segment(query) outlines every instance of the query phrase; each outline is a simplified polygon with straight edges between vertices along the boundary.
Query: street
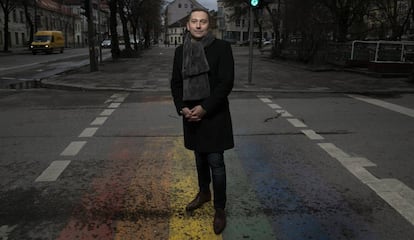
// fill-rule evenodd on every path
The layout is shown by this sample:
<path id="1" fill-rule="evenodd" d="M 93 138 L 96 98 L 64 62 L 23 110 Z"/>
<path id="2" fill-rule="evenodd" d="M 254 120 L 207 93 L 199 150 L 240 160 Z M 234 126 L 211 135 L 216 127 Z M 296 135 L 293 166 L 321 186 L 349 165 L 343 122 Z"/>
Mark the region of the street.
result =
<path id="1" fill-rule="evenodd" d="M 44 54 L 32 55 L 31 51 L 23 50 L 19 50 L 17 55 L 4 56 L 0 56 L 0 88 L 4 88 L 11 84 L 15 84 L 33 81 L 37 81 L 45 78 L 52 77 L 57 74 L 89 64 L 88 48 L 79 48 L 77 49 L 68 49 L 63 53 Z M 104 59 L 108 58 L 110 54 L 110 50 L 106 49 L 102 49 L 102 58 Z"/>
<path id="2" fill-rule="evenodd" d="M 181 119 L 175 111 L 168 88 L 168 66 L 171 61 L 172 49 L 153 48 L 130 65 L 126 62 L 116 74 L 122 78 L 122 84 L 115 86 L 116 78 L 103 79 L 113 71 L 107 63 L 100 72 L 88 74 L 81 71 L 51 80 L 45 77 L 45 84 L 63 84 L 67 89 L 42 88 L 0 91 L 0 159 L 0 239 L 257 239 L 300 240 L 304 239 L 409 240 L 414 239 L 414 151 L 414 94 L 397 79 L 389 82 L 356 74 L 342 72 L 318 73 L 283 65 L 257 55 L 255 59 L 254 86 L 246 86 L 246 71 L 247 55 L 244 48 L 235 48 L 236 76 L 235 90 L 229 95 L 235 139 L 235 148 L 225 152 L 228 199 L 227 209 L 228 223 L 222 235 L 216 236 L 211 228 L 214 211 L 211 201 L 192 215 L 184 211 L 185 206 L 197 192 L 197 179 L 193 154 L 183 147 Z M 367 80 L 371 85 L 355 84 Z M 127 76 L 132 68 L 136 70 L 133 75 Z M 84 91 L 75 90 L 82 84 Z M 6 76 L 4 69 L 0 77 Z"/>

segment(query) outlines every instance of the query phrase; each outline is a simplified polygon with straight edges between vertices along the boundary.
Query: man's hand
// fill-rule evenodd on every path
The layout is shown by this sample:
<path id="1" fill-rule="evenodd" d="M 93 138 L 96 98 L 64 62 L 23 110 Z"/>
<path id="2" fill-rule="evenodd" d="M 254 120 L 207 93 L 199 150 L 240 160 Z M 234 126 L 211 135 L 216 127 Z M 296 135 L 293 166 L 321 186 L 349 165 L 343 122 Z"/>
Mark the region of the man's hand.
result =
<path id="1" fill-rule="evenodd" d="M 183 108 L 181 111 L 181 115 L 183 115 L 186 119 L 190 119 L 192 115 L 191 110 L 187 107 Z"/>
<path id="2" fill-rule="evenodd" d="M 182 114 L 188 121 L 193 122 L 201 121 L 203 117 L 206 113 L 206 112 L 202 107 L 201 105 L 198 105 L 191 109 L 185 108 L 182 109 Z"/>

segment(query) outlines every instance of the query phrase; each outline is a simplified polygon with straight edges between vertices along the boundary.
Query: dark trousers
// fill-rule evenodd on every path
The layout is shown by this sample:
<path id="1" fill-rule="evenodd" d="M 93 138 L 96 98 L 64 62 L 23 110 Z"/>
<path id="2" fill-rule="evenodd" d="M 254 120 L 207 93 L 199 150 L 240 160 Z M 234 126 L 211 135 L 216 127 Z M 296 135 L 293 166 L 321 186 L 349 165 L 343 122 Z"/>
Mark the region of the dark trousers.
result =
<path id="1" fill-rule="evenodd" d="M 212 178 L 213 183 L 214 207 L 224 209 L 226 202 L 226 173 L 223 152 L 219 153 L 203 153 L 195 152 L 196 165 L 197 169 L 199 188 L 200 192 L 208 192 L 210 183 Z"/>

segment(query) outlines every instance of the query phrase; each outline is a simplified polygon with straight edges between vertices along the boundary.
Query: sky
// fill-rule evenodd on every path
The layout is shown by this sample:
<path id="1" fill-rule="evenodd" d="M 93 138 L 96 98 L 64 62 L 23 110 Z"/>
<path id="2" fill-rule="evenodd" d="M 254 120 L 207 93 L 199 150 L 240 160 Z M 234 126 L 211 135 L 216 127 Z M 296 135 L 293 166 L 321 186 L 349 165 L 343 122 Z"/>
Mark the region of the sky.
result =
<path id="1" fill-rule="evenodd" d="M 199 3 L 210 10 L 217 10 L 217 0 L 197 0 Z"/>

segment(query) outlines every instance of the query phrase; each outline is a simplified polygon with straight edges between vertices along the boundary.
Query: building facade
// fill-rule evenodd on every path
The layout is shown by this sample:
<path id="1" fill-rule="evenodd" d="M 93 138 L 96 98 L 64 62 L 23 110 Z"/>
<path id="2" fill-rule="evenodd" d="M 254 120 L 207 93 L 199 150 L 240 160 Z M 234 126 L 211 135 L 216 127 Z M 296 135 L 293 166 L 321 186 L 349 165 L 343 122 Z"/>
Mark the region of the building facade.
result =
<path id="1" fill-rule="evenodd" d="M 82 13 L 81 4 L 83 0 L 68 0 L 63 4 L 59 3 L 62 1 L 46 0 L 35 0 L 32 5 L 28 5 L 28 17 L 33 25 L 33 35 L 36 31 L 47 30 L 53 30 L 60 31 L 64 34 L 66 47 L 83 47 L 87 42 L 88 31 L 87 18 Z M 10 13 L 9 24 L 9 48 L 24 47 L 28 46 L 32 35 L 30 23 L 27 20 L 23 5 L 17 5 L 15 9 Z M 109 10 L 104 1 L 93 0 L 93 19 L 96 31 L 101 35 L 107 34 L 109 27 Z M 0 10 L 0 46 L 2 50 L 5 43 L 4 39 L 5 35 L 4 30 L 4 13 Z M 98 1 L 101 3 L 98 6 Z"/>
<path id="2" fill-rule="evenodd" d="M 250 8 L 247 5 L 243 3 L 238 6 L 228 7 L 225 5 L 225 1 L 219 0 L 217 2 L 218 9 L 217 14 L 217 20 L 218 34 L 221 38 L 234 43 L 242 43 L 248 41 L 249 39 L 250 12 L 245 10 Z M 257 9 L 255 11 L 257 15 L 255 15 L 257 19 L 254 22 L 254 33 L 253 35 L 255 39 L 264 39 L 269 40 L 274 38 L 274 34 L 271 22 L 271 18 L 267 10 L 263 9 Z M 270 8 L 272 12 L 277 11 L 277 4 L 270 4 Z M 259 22 L 261 26 L 261 32 L 258 26 L 257 22 Z"/>
<path id="3" fill-rule="evenodd" d="M 195 8 L 200 8 L 209 11 L 210 15 L 210 30 L 216 37 L 221 38 L 221 34 L 218 32 L 217 23 L 217 11 L 208 9 L 203 6 L 195 0 L 176 0 L 167 5 L 165 12 L 164 19 L 165 30 L 164 35 L 165 39 L 164 43 L 171 45 L 178 45 L 183 43 L 183 36 L 186 31 L 187 17 L 191 10 Z"/>

